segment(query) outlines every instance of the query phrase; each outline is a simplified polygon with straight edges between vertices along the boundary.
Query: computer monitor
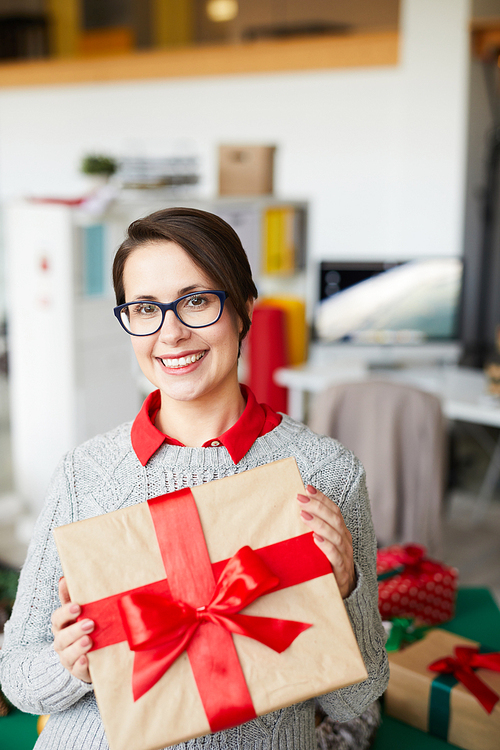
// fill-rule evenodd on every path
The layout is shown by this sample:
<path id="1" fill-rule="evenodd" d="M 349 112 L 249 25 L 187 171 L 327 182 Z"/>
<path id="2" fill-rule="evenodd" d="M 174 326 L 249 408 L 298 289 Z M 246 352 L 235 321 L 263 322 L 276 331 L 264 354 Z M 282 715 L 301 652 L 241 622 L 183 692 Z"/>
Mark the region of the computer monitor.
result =
<path id="1" fill-rule="evenodd" d="M 459 341 L 463 264 L 459 257 L 421 259 L 404 262 L 321 262 L 319 270 L 319 300 L 314 319 L 315 339 L 324 343 L 367 345 L 424 345 Z"/>

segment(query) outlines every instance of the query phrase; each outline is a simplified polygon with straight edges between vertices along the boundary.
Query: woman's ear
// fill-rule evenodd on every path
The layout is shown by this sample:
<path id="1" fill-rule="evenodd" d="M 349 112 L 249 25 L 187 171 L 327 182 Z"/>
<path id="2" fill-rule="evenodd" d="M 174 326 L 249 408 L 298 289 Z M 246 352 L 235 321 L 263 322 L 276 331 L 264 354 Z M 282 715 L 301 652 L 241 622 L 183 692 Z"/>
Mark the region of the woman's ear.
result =
<path id="1" fill-rule="evenodd" d="M 250 320 L 252 320 L 253 313 L 255 301 L 253 298 L 249 298 L 246 303 L 246 307 Z"/>
<path id="2" fill-rule="evenodd" d="M 253 298 L 249 298 L 245 304 L 245 307 L 247 312 L 251 322 L 252 319 L 253 312 L 254 306 L 254 300 Z M 244 325 L 243 326 L 243 321 L 238 316 L 239 324 L 238 326 L 239 330 L 239 334 L 241 335 Z"/>

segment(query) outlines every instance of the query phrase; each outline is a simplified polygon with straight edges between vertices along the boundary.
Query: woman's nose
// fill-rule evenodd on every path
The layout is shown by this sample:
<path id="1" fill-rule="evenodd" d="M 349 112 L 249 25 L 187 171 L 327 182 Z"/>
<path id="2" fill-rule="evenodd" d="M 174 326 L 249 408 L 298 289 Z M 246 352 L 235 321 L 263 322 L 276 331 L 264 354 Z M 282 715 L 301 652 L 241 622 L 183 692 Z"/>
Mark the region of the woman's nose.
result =
<path id="1" fill-rule="evenodd" d="M 159 340 L 164 341 L 170 344 L 189 337 L 190 333 L 190 329 L 187 327 L 180 321 L 172 310 L 167 310 L 164 320 L 159 332 Z"/>

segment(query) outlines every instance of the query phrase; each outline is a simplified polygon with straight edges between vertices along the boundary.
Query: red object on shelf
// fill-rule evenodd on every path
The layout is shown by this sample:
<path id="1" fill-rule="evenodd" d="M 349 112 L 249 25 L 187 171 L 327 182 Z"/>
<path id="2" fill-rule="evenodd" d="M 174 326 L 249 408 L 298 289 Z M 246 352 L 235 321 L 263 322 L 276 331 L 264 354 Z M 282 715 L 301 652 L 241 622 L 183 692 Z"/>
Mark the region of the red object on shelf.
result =
<path id="1" fill-rule="evenodd" d="M 84 197 L 72 198 L 44 197 L 30 197 L 29 200 L 34 203 L 49 204 L 53 204 L 71 206 L 78 206 L 82 204 L 87 200 L 89 196 L 82 196 Z"/>
<path id="2" fill-rule="evenodd" d="M 254 393 L 258 402 L 268 404 L 276 411 L 287 412 L 287 400 L 288 390 L 274 383 L 273 376 L 275 369 L 288 366 L 288 357 L 286 345 L 286 315 L 283 309 L 275 307 L 256 307 L 253 314 L 252 323 L 249 334 L 249 368 L 248 385 Z"/>

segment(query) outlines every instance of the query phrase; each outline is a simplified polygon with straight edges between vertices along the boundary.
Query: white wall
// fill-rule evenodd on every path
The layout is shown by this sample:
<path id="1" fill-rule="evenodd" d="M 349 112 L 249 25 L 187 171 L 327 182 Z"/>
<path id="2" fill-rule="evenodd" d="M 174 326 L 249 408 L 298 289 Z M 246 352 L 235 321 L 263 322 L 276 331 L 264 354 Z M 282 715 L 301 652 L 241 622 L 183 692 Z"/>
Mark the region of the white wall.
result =
<path id="1" fill-rule="evenodd" d="M 419 255 L 451 255 L 461 253 L 465 150 L 469 0 L 402 0 L 402 59 L 398 67 L 334 70 L 312 72 L 69 86 L 38 87 L 0 90 L 0 200 L 13 196 L 79 194 L 85 187 L 77 169 L 82 154 L 94 149 L 122 154 L 135 150 L 157 155 L 168 154 L 182 138 L 200 154 L 204 176 L 201 192 L 212 195 L 216 187 L 216 146 L 221 142 L 277 143 L 279 147 L 276 184 L 279 194 L 311 200 L 311 252 L 315 258 L 404 258 Z"/>

